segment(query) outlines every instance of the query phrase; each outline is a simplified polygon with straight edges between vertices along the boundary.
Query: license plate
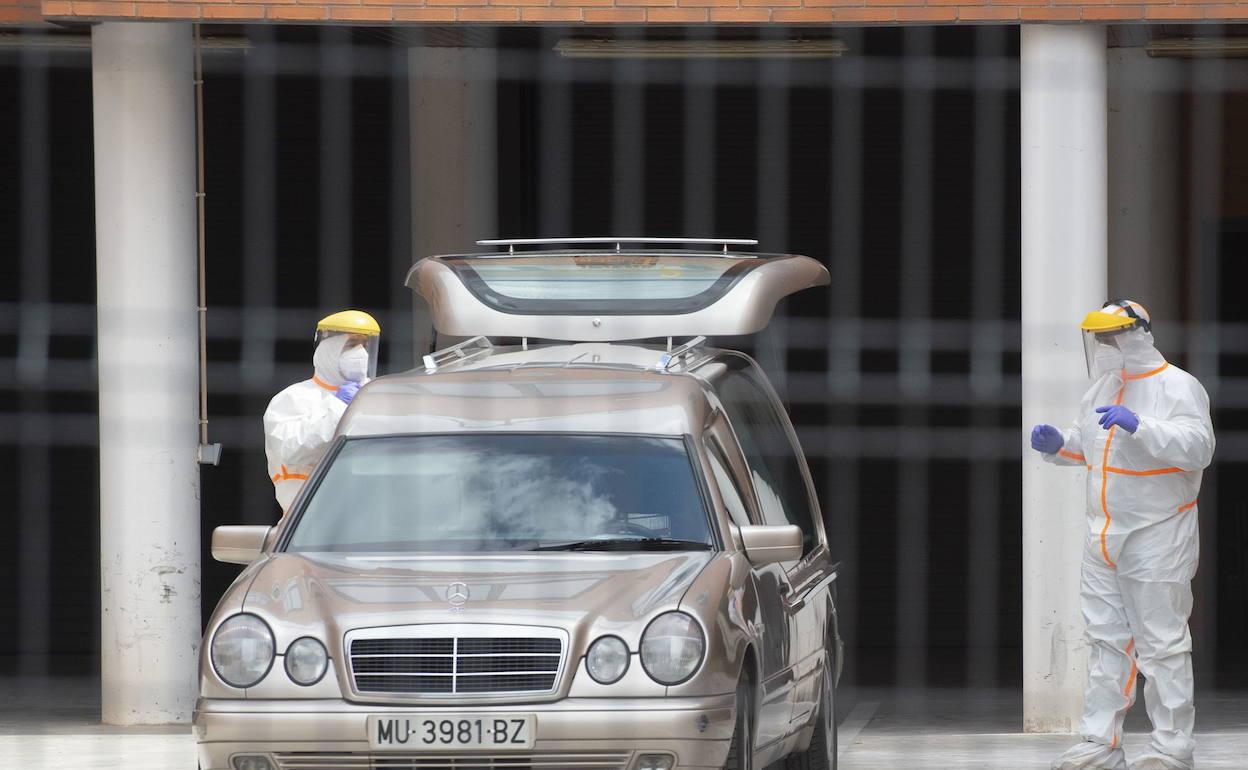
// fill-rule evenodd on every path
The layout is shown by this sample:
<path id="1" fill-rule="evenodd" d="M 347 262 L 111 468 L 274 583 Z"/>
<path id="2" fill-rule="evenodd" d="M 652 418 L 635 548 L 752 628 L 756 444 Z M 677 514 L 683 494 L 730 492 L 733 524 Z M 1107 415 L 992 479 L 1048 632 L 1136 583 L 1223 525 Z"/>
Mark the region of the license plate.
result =
<path id="1" fill-rule="evenodd" d="M 460 713 L 384 716 L 373 715 L 368 718 L 367 725 L 370 748 L 378 750 L 410 749 L 451 749 L 470 748 L 523 750 L 533 748 L 536 718 L 531 714 L 512 714 L 479 716 Z"/>

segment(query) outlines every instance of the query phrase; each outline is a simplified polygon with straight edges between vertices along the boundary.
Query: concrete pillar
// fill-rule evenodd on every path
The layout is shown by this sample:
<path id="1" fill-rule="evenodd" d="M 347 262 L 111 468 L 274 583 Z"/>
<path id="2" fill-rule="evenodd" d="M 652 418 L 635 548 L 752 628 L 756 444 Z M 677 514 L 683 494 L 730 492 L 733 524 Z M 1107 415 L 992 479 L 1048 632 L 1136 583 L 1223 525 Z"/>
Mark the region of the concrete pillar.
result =
<path id="1" fill-rule="evenodd" d="M 471 251 L 477 239 L 497 237 L 497 54 L 494 48 L 415 47 L 409 52 L 412 210 L 412 246 L 414 260 L 431 255 Z M 429 314 L 422 300 L 414 292 L 416 361 L 431 347 Z"/>
<path id="2" fill-rule="evenodd" d="M 195 699 L 201 630 L 197 372 L 195 162 L 191 27 L 185 24 L 103 23 L 92 29 L 99 372 L 102 721 L 122 725 L 188 722 Z"/>
<path id="3" fill-rule="evenodd" d="M 1118 48 L 1109 50 L 1108 66 L 1109 206 L 1109 298 L 1126 297 L 1144 303 L 1157 323 L 1153 333 L 1163 354 L 1177 356 L 1182 341 L 1183 235 L 1181 223 L 1184 191 L 1181 164 L 1184 155 L 1181 136 L 1183 69 L 1181 60 L 1149 58 L 1143 48 Z"/>
<path id="4" fill-rule="evenodd" d="M 1089 25 L 1024 25 L 1021 35 L 1022 294 L 1021 299 L 1023 428 L 1042 422 L 1063 426 L 1068 425 L 1088 384 L 1077 324 L 1084 313 L 1105 299 L 1107 277 L 1106 40 L 1104 27 Z M 1028 446 L 1023 452 L 1024 729 L 1029 732 L 1073 732 L 1081 712 L 1087 655 L 1078 595 L 1080 559 L 1086 535 L 1084 471 L 1046 465 Z"/>

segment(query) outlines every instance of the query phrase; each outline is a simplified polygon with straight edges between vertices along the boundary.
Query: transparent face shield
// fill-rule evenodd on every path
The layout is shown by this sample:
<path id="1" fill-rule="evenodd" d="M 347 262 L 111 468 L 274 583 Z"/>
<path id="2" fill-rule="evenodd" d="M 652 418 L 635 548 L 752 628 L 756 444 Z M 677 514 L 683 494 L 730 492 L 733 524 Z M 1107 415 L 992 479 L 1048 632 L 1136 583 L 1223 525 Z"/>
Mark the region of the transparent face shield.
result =
<path id="1" fill-rule="evenodd" d="M 1122 355 L 1118 345 L 1117 337 L 1127 329 L 1118 329 L 1113 331 L 1101 332 L 1082 330 L 1083 345 L 1085 356 L 1085 362 L 1089 378 L 1094 379 L 1108 371 L 1122 369 Z"/>
<path id="2" fill-rule="evenodd" d="M 317 330 L 314 347 L 319 347 L 324 340 L 344 336 L 346 340 L 339 358 L 339 372 L 343 380 L 364 383 L 376 377 L 379 343 L 380 336 L 332 330 Z"/>

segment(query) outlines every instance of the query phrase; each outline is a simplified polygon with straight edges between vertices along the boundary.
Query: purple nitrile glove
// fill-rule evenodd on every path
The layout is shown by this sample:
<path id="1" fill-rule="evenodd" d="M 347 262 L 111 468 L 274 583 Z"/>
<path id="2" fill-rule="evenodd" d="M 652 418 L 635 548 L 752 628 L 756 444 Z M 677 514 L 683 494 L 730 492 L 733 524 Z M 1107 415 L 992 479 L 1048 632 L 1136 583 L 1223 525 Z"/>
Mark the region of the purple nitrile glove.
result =
<path id="1" fill-rule="evenodd" d="M 362 386 L 358 382 L 347 381 L 338 388 L 335 394 L 337 398 L 347 404 L 350 404 Z"/>
<path id="2" fill-rule="evenodd" d="M 1095 411 L 1103 414 L 1098 423 L 1106 430 L 1115 425 L 1121 427 L 1129 433 L 1134 434 L 1139 427 L 1139 418 L 1134 412 L 1120 405 L 1098 407 Z"/>
<path id="3" fill-rule="evenodd" d="M 1063 447 L 1064 440 L 1060 431 L 1051 425 L 1041 424 L 1034 427 L 1031 434 L 1031 447 L 1035 450 L 1045 454 L 1055 454 Z"/>

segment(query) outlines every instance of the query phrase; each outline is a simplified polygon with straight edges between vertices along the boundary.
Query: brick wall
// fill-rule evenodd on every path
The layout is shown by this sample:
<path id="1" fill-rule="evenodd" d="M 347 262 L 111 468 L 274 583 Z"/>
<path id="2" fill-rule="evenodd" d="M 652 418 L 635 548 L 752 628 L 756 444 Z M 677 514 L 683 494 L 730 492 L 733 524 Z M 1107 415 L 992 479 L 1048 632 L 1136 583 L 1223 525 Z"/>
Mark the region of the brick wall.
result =
<path id="1" fill-rule="evenodd" d="M 43 18 L 40 0 L 0 0 L 0 26 L 13 25 L 29 26 L 43 23 Z"/>
<path id="2" fill-rule="evenodd" d="M 267 21 L 305 23 L 416 24 L 472 23 L 477 24 L 665 25 L 678 24 L 839 24 L 843 25 L 1056 22 L 1190 22 L 1206 20 L 1248 20 L 1248 0 L 1223 0 L 171 0 L 42 0 L 42 16 L 52 20 L 140 19 L 145 20 L 183 19 L 230 22 Z M 0 23 L 19 23 L 38 18 L 37 0 L 0 0 Z"/>

